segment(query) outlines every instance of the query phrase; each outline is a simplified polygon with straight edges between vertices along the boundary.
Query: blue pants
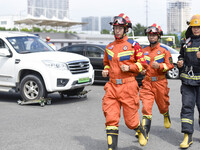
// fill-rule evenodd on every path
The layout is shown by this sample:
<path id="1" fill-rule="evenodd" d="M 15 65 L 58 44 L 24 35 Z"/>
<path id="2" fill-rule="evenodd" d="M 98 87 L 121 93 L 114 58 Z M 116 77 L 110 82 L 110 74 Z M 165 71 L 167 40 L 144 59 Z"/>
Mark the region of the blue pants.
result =
<path id="1" fill-rule="evenodd" d="M 195 103 L 197 106 L 197 108 L 200 113 L 200 86 L 194 86 L 182 84 L 181 88 L 182 100 L 181 118 L 181 125 L 182 129 L 181 131 L 182 133 L 186 133 L 193 134 L 194 130 L 194 113 Z"/>

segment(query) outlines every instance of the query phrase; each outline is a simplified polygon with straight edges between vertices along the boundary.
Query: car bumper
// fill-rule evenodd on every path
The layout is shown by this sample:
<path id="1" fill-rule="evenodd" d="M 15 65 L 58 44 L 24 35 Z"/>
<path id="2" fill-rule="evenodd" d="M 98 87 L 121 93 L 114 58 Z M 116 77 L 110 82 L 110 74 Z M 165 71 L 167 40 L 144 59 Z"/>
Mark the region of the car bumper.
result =
<path id="1" fill-rule="evenodd" d="M 90 69 L 89 72 L 80 74 L 71 74 L 71 72 L 67 70 L 64 71 L 60 70 L 57 71 L 53 70 L 49 70 L 43 78 L 44 80 L 47 92 L 54 92 L 63 91 L 71 89 L 74 89 L 90 85 L 92 85 L 94 81 L 94 73 L 93 69 Z"/>

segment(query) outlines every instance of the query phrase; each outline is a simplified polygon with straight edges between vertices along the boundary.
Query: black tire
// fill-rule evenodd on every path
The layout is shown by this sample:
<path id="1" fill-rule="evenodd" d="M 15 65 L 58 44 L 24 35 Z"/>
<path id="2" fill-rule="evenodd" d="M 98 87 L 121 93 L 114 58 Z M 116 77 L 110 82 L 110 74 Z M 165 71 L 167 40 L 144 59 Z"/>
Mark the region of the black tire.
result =
<path id="1" fill-rule="evenodd" d="M 28 75 L 26 76 L 21 80 L 20 85 L 20 94 L 23 100 L 27 101 L 40 99 L 41 97 L 45 98 L 47 95 L 46 89 L 44 84 L 43 81 L 40 76 L 36 75 Z"/>
<path id="2" fill-rule="evenodd" d="M 69 90 L 64 91 L 60 92 L 60 93 L 64 95 L 71 96 L 80 95 L 78 94 L 84 90 L 84 87 L 82 87 L 80 88 Z"/>
<path id="3" fill-rule="evenodd" d="M 179 77 L 179 70 L 176 64 L 174 64 L 174 68 L 168 71 L 167 73 L 167 77 L 170 79 L 178 79 Z"/>

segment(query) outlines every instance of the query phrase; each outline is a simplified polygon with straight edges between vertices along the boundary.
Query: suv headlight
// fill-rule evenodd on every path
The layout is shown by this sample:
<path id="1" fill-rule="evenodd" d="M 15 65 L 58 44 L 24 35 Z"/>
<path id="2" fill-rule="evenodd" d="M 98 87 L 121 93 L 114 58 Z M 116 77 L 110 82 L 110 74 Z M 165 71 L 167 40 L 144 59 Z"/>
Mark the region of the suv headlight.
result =
<path id="1" fill-rule="evenodd" d="M 68 68 L 66 64 L 61 62 L 59 62 L 48 60 L 43 60 L 43 63 L 48 67 L 55 69 L 64 70 L 68 70 Z"/>

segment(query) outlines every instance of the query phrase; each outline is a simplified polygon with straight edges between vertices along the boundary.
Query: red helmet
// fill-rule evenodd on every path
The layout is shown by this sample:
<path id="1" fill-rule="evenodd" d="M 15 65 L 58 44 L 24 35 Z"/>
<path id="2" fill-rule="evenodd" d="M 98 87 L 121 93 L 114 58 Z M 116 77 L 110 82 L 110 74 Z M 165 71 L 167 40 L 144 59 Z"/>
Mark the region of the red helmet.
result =
<path id="1" fill-rule="evenodd" d="M 145 30 L 145 35 L 150 34 L 158 34 L 159 36 L 163 35 L 163 31 L 162 31 L 161 27 L 154 23 L 154 24 L 150 26 L 146 29 Z"/>
<path id="2" fill-rule="evenodd" d="M 50 37 L 48 35 L 46 38 L 46 41 L 50 41 Z"/>
<path id="3" fill-rule="evenodd" d="M 119 14 L 119 15 L 114 17 L 113 20 L 113 22 L 110 22 L 110 25 L 117 26 L 115 25 L 119 25 L 124 26 L 128 28 L 132 28 L 132 24 L 128 16 L 127 16 L 123 13 Z"/>

